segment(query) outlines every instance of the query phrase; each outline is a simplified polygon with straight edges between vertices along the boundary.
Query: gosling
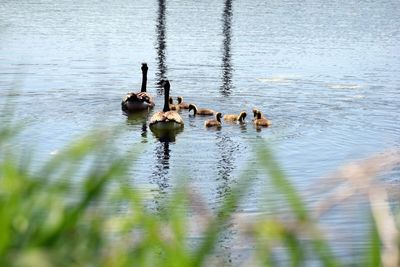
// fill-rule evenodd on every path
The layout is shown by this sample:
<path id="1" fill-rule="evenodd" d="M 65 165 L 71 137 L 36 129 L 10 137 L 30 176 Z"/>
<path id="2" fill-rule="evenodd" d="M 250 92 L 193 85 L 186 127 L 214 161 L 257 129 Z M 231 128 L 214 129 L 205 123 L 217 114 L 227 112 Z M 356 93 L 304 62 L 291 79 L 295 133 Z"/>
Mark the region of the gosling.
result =
<path id="1" fill-rule="evenodd" d="M 260 127 L 269 127 L 271 124 L 270 120 L 269 120 L 264 117 L 262 117 L 262 115 L 260 111 L 257 111 L 257 116 L 255 120 L 254 121 L 255 126 Z"/>
<path id="2" fill-rule="evenodd" d="M 190 104 L 189 107 L 189 113 L 192 110 L 194 110 L 194 115 L 203 115 L 205 116 L 210 115 L 214 115 L 215 112 L 213 110 L 209 109 L 198 109 L 196 105 L 192 104 Z"/>
<path id="3" fill-rule="evenodd" d="M 253 111 L 253 119 L 251 120 L 255 121 L 257 118 L 257 113 L 260 112 L 261 114 L 261 118 L 267 119 L 262 113 L 259 109 L 253 108 L 252 113 Z"/>
<path id="4" fill-rule="evenodd" d="M 183 98 L 182 96 L 178 96 L 177 99 L 179 108 L 184 109 L 189 109 L 189 104 L 184 102 L 183 103 Z"/>
<path id="5" fill-rule="evenodd" d="M 213 127 L 220 128 L 221 126 L 221 120 L 222 114 L 219 112 L 215 115 L 216 119 L 212 119 L 205 121 L 205 127 Z"/>
<path id="6" fill-rule="evenodd" d="M 179 111 L 180 108 L 179 105 L 175 104 L 173 104 L 173 98 L 171 97 L 169 97 L 169 104 L 170 110 Z"/>
<path id="7" fill-rule="evenodd" d="M 247 115 L 247 113 L 243 111 L 238 115 L 234 114 L 227 114 L 223 116 L 223 119 L 226 121 L 235 121 L 235 122 L 237 121 L 241 123 L 244 122 L 245 119 Z"/>

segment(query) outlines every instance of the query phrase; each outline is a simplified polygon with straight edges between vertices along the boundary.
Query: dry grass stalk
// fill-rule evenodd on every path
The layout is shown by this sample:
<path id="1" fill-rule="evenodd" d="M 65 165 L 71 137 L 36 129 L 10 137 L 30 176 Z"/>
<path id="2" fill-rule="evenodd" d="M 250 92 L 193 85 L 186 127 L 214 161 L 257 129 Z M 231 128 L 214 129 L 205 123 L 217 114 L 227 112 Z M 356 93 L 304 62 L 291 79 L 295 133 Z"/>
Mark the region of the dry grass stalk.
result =
<path id="1" fill-rule="evenodd" d="M 328 179 L 333 180 L 340 180 L 345 183 L 332 194 L 318 204 L 315 210 L 315 217 L 318 218 L 335 206 L 358 194 L 365 195 L 371 208 L 372 214 L 375 221 L 382 245 L 381 252 L 382 262 L 382 266 L 387 267 L 394 267 L 399 265 L 399 253 L 397 245 L 400 240 L 400 235 L 393 216 L 390 212 L 387 190 L 383 184 L 375 179 L 379 174 L 394 168 L 400 165 L 400 155 L 399 151 L 389 151 L 356 163 L 352 163 L 343 167 L 335 174 Z"/>

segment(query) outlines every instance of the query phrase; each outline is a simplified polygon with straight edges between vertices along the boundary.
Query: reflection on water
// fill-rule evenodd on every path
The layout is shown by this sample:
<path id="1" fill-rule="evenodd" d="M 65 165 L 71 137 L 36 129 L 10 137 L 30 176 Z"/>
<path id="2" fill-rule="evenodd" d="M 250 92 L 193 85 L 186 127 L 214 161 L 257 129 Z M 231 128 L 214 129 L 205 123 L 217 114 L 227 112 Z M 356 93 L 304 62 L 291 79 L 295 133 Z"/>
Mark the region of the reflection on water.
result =
<path id="1" fill-rule="evenodd" d="M 15 117 L 26 123 L 18 145 L 22 147 L 34 143 L 38 146 L 37 161 L 45 160 L 50 152 L 59 150 L 74 136 L 94 127 L 99 128 L 110 123 L 122 123 L 127 130 L 120 135 L 131 143 L 147 141 L 146 149 L 150 153 L 141 153 L 130 174 L 139 184 L 158 183 L 162 193 L 167 190 L 171 175 L 187 167 L 210 205 L 218 206 L 223 195 L 230 190 L 232 182 L 245 164 L 241 158 L 251 159 L 253 154 L 248 145 L 258 140 L 268 141 L 292 182 L 301 191 L 307 191 L 310 184 L 319 183 L 319 177 L 347 161 L 353 160 L 383 149 L 399 145 L 400 126 L 398 112 L 400 104 L 398 70 L 400 66 L 398 30 L 400 26 L 398 0 L 366 1 L 356 0 L 348 2 L 315 0 L 299 6 L 297 1 L 237 1 L 229 0 L 213 1 L 212 5 L 203 1 L 124 1 L 102 1 L 101 8 L 86 1 L 44 1 L 24 0 L 22 5 L 17 1 L 3 1 L 2 18 L 3 24 L 0 47 L 0 95 L 4 95 L 16 87 L 19 91 L 11 94 L 10 101 L 15 107 Z M 185 129 L 172 145 L 157 141 L 174 140 L 171 136 L 152 135 L 146 124 L 147 116 L 122 116 L 119 105 L 121 96 L 133 79 L 130 70 L 133 62 L 147 61 L 152 68 L 149 74 L 157 79 L 165 78 L 171 74 L 170 58 L 174 59 L 173 75 L 181 80 L 179 92 L 191 101 L 225 113 L 233 113 L 258 107 L 272 120 L 273 126 L 258 133 L 249 116 L 246 125 L 224 125 L 221 130 L 213 132 L 204 130 L 204 119 L 188 116 L 184 110 Z M 243 203 L 243 210 L 262 211 L 263 189 L 271 186 L 262 178 L 258 178 L 251 200 Z M 361 243 L 355 239 L 339 247 L 345 252 Z M 338 217 L 332 224 L 346 226 L 346 220 Z M 126 150 L 126 143 L 118 142 L 118 149 Z M 398 180 L 394 174 L 387 180 L 397 184 Z M 0 111 L 7 104 L 0 97 Z M 163 91 L 160 87 L 156 100 L 160 100 Z M 188 152 L 196 153 L 196 157 L 188 157 Z M 13 85 L 16 79 L 21 80 L 17 86 Z M 364 224 L 361 219 L 357 226 Z M 316 201 L 320 196 L 312 196 Z"/>
<path id="2" fill-rule="evenodd" d="M 217 183 L 216 194 L 221 200 L 227 196 L 231 192 L 232 186 L 235 182 L 233 175 L 233 171 L 235 170 L 235 158 L 239 151 L 239 145 L 233 141 L 231 137 L 225 133 L 218 131 L 217 134 L 216 143 L 218 151 L 217 170 L 218 175 L 217 178 Z M 219 246 L 221 249 L 220 253 L 223 259 L 223 261 L 230 262 L 232 261 L 232 244 L 234 236 L 231 224 L 226 225 L 225 230 L 222 234 Z"/>
<path id="3" fill-rule="evenodd" d="M 175 142 L 176 140 L 176 136 L 183 131 L 183 127 L 175 128 L 165 128 L 155 127 L 151 127 L 151 130 L 154 136 L 161 142 Z"/>
<path id="4" fill-rule="evenodd" d="M 155 194 L 154 198 L 155 208 L 157 212 L 162 212 L 166 197 L 167 197 L 167 191 L 170 186 L 169 175 L 168 177 L 170 166 L 169 160 L 170 158 L 170 153 L 169 142 L 157 142 L 155 149 L 155 160 L 156 158 L 155 164 L 152 169 L 153 171 L 151 177 L 151 182 L 158 186 L 158 194 Z"/>
<path id="5" fill-rule="evenodd" d="M 157 59 L 157 65 L 158 69 L 156 73 L 156 76 L 159 82 L 160 81 L 167 78 L 166 75 L 167 71 L 166 58 L 166 6 L 166 0 L 158 0 L 158 13 L 156 26 L 157 40 L 156 45 Z M 159 84 L 157 93 L 161 95 L 163 90 L 162 86 Z"/>
<path id="6" fill-rule="evenodd" d="M 235 167 L 234 163 L 235 155 L 238 151 L 238 145 L 233 142 L 230 136 L 222 132 L 217 132 L 217 140 L 216 142 L 219 153 L 219 158 L 217 162 L 218 178 L 219 184 L 217 187 L 217 194 L 222 198 L 226 196 L 230 191 L 233 177 L 232 176 L 232 172 Z"/>
<path id="7" fill-rule="evenodd" d="M 251 124 L 252 122 L 250 121 L 248 122 L 241 123 L 240 122 L 239 127 L 241 131 L 241 133 L 246 133 L 247 131 L 247 123 Z"/>
<path id="8" fill-rule="evenodd" d="M 126 120 L 127 125 L 137 125 L 141 124 L 142 125 L 141 130 L 141 136 L 143 137 L 142 141 L 143 143 L 147 142 L 147 123 L 149 112 L 148 110 L 143 110 L 145 111 L 140 111 L 132 112 L 126 111 L 122 112 L 127 116 L 127 122 Z"/>
<path id="9" fill-rule="evenodd" d="M 232 31 L 231 27 L 232 21 L 232 0 L 226 0 L 224 4 L 223 17 L 222 15 L 223 29 L 223 43 L 222 66 L 222 84 L 220 88 L 221 94 L 225 96 L 229 96 L 233 88 L 232 81 L 232 75 L 233 67 L 231 61 L 231 39 Z"/>

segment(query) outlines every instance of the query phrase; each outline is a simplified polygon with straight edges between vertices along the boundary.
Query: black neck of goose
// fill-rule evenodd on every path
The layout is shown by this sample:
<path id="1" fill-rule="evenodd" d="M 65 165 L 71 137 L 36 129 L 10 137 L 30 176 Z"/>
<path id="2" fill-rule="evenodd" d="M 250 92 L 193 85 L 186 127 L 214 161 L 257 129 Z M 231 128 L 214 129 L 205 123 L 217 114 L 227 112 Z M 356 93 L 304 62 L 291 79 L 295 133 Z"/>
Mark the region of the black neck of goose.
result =
<path id="1" fill-rule="evenodd" d="M 246 114 L 244 113 L 240 113 L 238 121 L 239 120 L 240 121 L 244 121 L 244 120 L 246 116 Z"/>
<path id="2" fill-rule="evenodd" d="M 169 97 L 170 85 L 168 81 L 166 81 L 164 87 L 164 105 L 163 112 L 165 112 L 170 111 L 169 102 Z"/>
<path id="3" fill-rule="evenodd" d="M 189 107 L 189 113 L 192 109 L 193 110 L 193 114 L 196 115 L 197 113 L 197 108 L 194 104 L 190 104 Z"/>
<path id="4" fill-rule="evenodd" d="M 148 69 L 147 64 L 142 64 L 142 81 L 141 92 L 146 92 L 147 79 L 147 75 Z"/>

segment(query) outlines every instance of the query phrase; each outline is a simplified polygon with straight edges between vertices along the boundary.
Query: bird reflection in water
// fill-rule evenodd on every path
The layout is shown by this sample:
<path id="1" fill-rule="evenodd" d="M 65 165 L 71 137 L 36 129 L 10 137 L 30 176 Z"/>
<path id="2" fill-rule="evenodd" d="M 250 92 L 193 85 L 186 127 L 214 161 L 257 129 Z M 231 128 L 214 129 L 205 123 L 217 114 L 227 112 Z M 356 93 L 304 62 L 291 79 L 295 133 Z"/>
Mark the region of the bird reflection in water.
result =
<path id="1" fill-rule="evenodd" d="M 231 137 L 222 132 L 217 132 L 217 139 L 216 143 L 218 148 L 219 154 L 218 164 L 217 168 L 218 172 L 218 180 L 219 184 L 217 187 L 217 194 L 220 199 L 223 199 L 226 195 L 230 193 L 231 189 L 231 185 L 233 181 L 232 173 L 235 168 L 235 155 L 239 150 L 239 144 L 235 143 L 231 138 Z"/>
<path id="2" fill-rule="evenodd" d="M 146 143 L 147 141 L 147 122 L 149 114 L 149 111 L 147 110 L 143 110 L 145 111 L 139 111 L 133 112 L 125 111 L 124 114 L 125 115 L 127 116 L 127 119 L 126 124 L 135 127 L 141 124 L 141 136 L 143 137 L 142 142 L 142 143 Z"/>
<path id="3" fill-rule="evenodd" d="M 220 88 L 221 94 L 225 96 L 229 96 L 233 88 L 232 81 L 232 77 L 233 67 L 231 61 L 231 45 L 232 31 L 231 27 L 233 10 L 232 12 L 232 0 L 226 0 L 224 3 L 223 16 L 222 14 L 223 30 L 223 46 L 222 52 L 223 50 L 222 57 L 222 84 Z"/>
<path id="4" fill-rule="evenodd" d="M 218 182 L 216 190 L 217 196 L 220 202 L 231 192 L 232 188 L 232 184 L 235 184 L 235 180 L 232 173 L 235 169 L 236 164 L 235 163 L 236 157 L 240 149 L 239 144 L 234 141 L 230 136 L 223 132 L 217 132 L 217 138 L 216 142 L 219 154 L 219 158 L 217 162 L 217 169 L 218 175 L 217 182 Z M 233 253 L 232 252 L 235 233 L 232 229 L 231 225 L 227 225 L 224 231 L 221 236 L 220 245 L 221 250 L 220 252 L 226 262 L 231 262 Z"/>
<path id="5" fill-rule="evenodd" d="M 166 79 L 167 68 L 166 61 L 166 0 L 158 0 L 158 14 L 156 24 L 156 28 L 157 40 L 155 45 L 157 56 L 156 61 L 157 59 L 157 65 L 158 69 L 156 73 L 156 76 L 159 81 Z M 161 95 L 163 91 L 163 87 L 158 83 L 158 89 L 157 94 Z"/>
<path id="6" fill-rule="evenodd" d="M 170 84 L 168 80 L 163 81 L 164 93 L 164 106 L 163 110 L 155 113 L 151 118 L 149 124 L 153 134 L 160 142 L 161 146 L 157 146 L 156 151 L 156 165 L 154 169 L 153 178 L 159 187 L 159 198 L 164 200 L 164 196 L 169 185 L 168 173 L 169 167 L 169 153 L 170 151 L 169 146 L 170 142 L 174 142 L 176 140 L 176 136 L 183 131 L 184 123 L 179 114 L 175 111 L 171 111 L 169 104 Z M 162 205 L 165 201 L 160 201 L 155 197 L 156 209 L 162 213 Z"/>
<path id="7" fill-rule="evenodd" d="M 164 209 L 164 206 L 166 202 L 167 193 L 170 186 L 170 179 L 169 175 L 170 163 L 169 165 L 170 153 L 169 142 L 165 141 L 166 142 L 161 142 L 157 143 L 155 150 L 155 165 L 153 169 L 153 172 L 151 176 L 151 182 L 157 185 L 158 189 L 158 194 L 155 194 L 154 198 L 155 208 L 156 211 L 161 213 Z"/>
<path id="8" fill-rule="evenodd" d="M 155 138 L 161 142 L 175 142 L 176 140 L 176 136 L 182 132 L 183 130 L 183 128 L 166 129 L 152 128 L 151 129 L 151 130 Z"/>

